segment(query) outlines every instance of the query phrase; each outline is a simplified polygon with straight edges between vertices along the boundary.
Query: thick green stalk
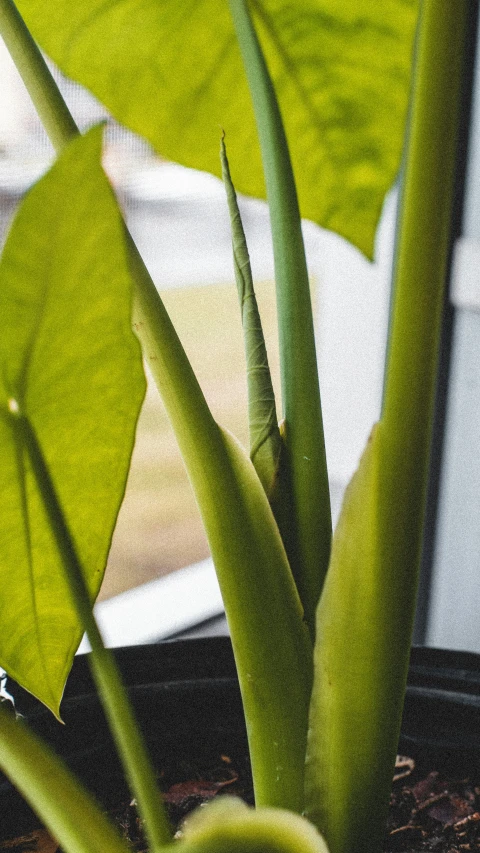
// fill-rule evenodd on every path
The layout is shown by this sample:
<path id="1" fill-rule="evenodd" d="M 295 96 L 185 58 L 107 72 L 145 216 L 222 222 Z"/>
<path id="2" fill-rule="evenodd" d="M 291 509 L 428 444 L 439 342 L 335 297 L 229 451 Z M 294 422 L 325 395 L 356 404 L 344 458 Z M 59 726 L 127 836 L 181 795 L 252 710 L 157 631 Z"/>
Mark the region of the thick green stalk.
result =
<path id="1" fill-rule="evenodd" d="M 59 502 L 57 494 L 35 433 L 28 419 L 12 407 L 12 422 L 28 455 L 34 476 L 62 559 L 72 598 L 80 622 L 84 628 L 92 648 L 91 665 L 93 675 L 133 792 L 137 800 L 140 813 L 144 821 L 150 849 L 155 853 L 171 840 L 171 831 L 156 783 L 155 773 L 150 761 L 143 738 L 138 727 L 112 653 L 105 647 L 92 611 L 91 601 L 75 546 Z"/>
<path id="2" fill-rule="evenodd" d="M 129 853 L 130 849 L 120 837 L 94 800 L 83 788 L 60 759 L 8 710 L 0 704 L 0 768 L 7 775 L 50 830 L 66 853 Z"/>
<path id="3" fill-rule="evenodd" d="M 422 538 L 438 360 L 441 315 L 452 221 L 452 207 L 469 0 L 446 4 L 443 0 L 424 0 L 421 10 L 395 265 L 395 298 L 384 410 L 381 422 L 376 426 L 347 492 L 333 543 L 331 563 L 319 606 L 306 778 L 307 813 L 325 835 L 331 853 L 375 853 L 381 848 L 399 734 L 410 649 Z"/>
<path id="4" fill-rule="evenodd" d="M 133 279 L 135 284 L 133 311 L 134 326 L 177 437 L 204 521 L 222 592 L 235 654 L 248 729 L 256 802 L 301 811 L 303 807 L 304 760 L 312 669 L 312 648 L 302 617 L 302 610 L 285 552 L 265 494 L 251 463 L 234 440 L 215 423 L 181 344 L 153 282 L 130 235 L 126 232 Z M 15 42 L 15 55 L 24 57 L 26 64 L 32 54 L 31 35 L 25 27 L 5 28 L 5 37 Z M 57 85 L 45 74 L 40 77 L 40 93 L 37 86 L 29 91 L 42 119 L 45 105 L 57 104 L 49 90 Z M 58 108 L 58 123 L 50 138 L 59 150 L 69 139 L 63 115 L 65 104 Z M 0 6 L 7 10 L 12 4 L 11 0 L 0 0 Z M 57 115 L 55 106 L 49 115 L 54 124 Z M 0 16 L 0 33 L 6 20 Z"/>
<path id="5" fill-rule="evenodd" d="M 458 134 L 460 125 L 468 25 L 473 4 L 468 0 L 452 4 L 437 0 L 424 0 L 420 16 L 417 68 L 407 142 L 407 154 L 402 192 L 394 273 L 394 302 L 382 418 L 384 433 L 382 460 L 383 470 L 381 500 L 382 523 L 391 533 L 391 547 L 396 563 L 405 567 L 395 581 L 401 603 L 398 631 L 399 652 L 404 656 L 402 678 L 406 678 L 420 561 L 439 358 L 439 350 L 448 258 L 452 237 L 452 210 L 456 171 Z"/>
<path id="6" fill-rule="evenodd" d="M 405 682 L 415 608 L 422 543 L 435 399 L 437 386 L 442 313 L 444 302 L 448 259 L 452 238 L 452 215 L 467 44 L 468 27 L 475 4 L 465 0 L 453 4 L 438 0 L 423 0 L 419 25 L 418 56 L 407 142 L 407 153 L 401 199 L 394 273 L 394 302 L 382 418 L 384 436 L 382 457 L 383 483 L 380 499 L 382 525 L 391 532 L 392 559 L 404 570 L 394 579 L 401 607 L 397 633 L 398 653 L 403 659 L 400 679 Z"/>
<path id="7" fill-rule="evenodd" d="M 296 552 L 292 567 L 312 636 L 315 629 L 315 611 L 329 561 L 331 538 L 331 515 L 319 387 L 309 283 L 296 190 L 286 138 L 274 89 L 248 9 L 247 0 L 229 0 L 232 15 L 252 97 L 261 147 L 272 227 L 279 326 L 281 374 L 287 457 L 294 507 L 291 521 Z"/>
<path id="8" fill-rule="evenodd" d="M 434 411 L 438 374 L 442 314 L 447 280 L 447 263 L 452 240 L 452 215 L 465 78 L 468 31 L 475 5 L 468 0 L 446 3 L 442 0 L 423 0 L 420 13 L 416 69 L 406 148 L 406 160 L 401 197 L 393 284 L 394 302 L 382 418 L 383 432 L 379 508 L 382 529 L 390 532 L 383 551 L 385 565 L 394 567 L 390 579 L 396 606 L 390 629 L 389 644 L 396 665 L 392 678 L 392 694 L 399 728 L 409 660 L 422 547 Z M 394 747 L 392 743 L 392 765 L 394 760 Z"/>
<path id="9" fill-rule="evenodd" d="M 451 240 L 451 221 L 463 72 L 465 56 L 465 29 L 469 3 L 465 0 L 449 5 L 440 0 L 423 0 L 419 28 L 417 68 L 414 80 L 414 94 L 408 130 L 406 159 L 401 197 L 394 274 L 394 299 L 382 417 L 385 428 L 392 436 L 385 463 L 391 468 L 393 480 L 397 471 L 405 472 L 405 447 L 409 449 L 410 469 L 408 478 L 404 476 L 409 492 L 416 494 L 419 506 L 424 503 L 438 364 L 438 353 L 447 259 Z"/>

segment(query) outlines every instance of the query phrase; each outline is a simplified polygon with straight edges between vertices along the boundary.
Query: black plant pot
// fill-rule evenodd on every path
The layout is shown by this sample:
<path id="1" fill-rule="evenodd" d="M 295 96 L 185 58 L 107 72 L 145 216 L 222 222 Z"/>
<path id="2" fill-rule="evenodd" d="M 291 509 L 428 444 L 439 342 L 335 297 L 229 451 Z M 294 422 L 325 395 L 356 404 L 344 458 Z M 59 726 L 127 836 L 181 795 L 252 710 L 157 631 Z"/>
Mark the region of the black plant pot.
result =
<path id="1" fill-rule="evenodd" d="M 210 764 L 213 756 L 227 755 L 241 774 L 247 792 L 251 787 L 247 740 L 238 684 L 230 640 L 226 637 L 214 637 L 116 649 L 115 655 L 154 763 L 158 769 L 173 764 L 203 767 Z M 61 706 L 63 726 L 35 699 L 12 681 L 7 680 L 7 689 L 14 697 L 17 711 L 26 717 L 34 730 L 52 745 L 106 809 L 110 808 L 128 797 L 127 786 L 91 676 L 87 655 L 75 659 Z M 6 778 L 0 774 L 0 840 L 15 837 L 38 826 L 40 822 Z"/>
<path id="2" fill-rule="evenodd" d="M 467 773 L 478 776 L 480 769 L 480 655 L 472 653 L 417 647 L 412 650 L 402 726 L 400 749 L 418 760 L 440 764 L 454 772 Z"/>
<path id="3" fill-rule="evenodd" d="M 116 655 L 155 764 L 159 769 L 174 756 L 176 761 L 203 766 L 212 754 L 229 756 L 245 777 L 248 791 L 249 781 L 247 740 L 230 641 L 226 636 L 119 649 Z M 418 759 L 457 771 L 475 774 L 480 768 L 480 655 L 419 648 L 413 648 L 399 751 Z M 123 775 L 91 679 L 87 658 L 76 658 L 62 704 L 63 727 L 38 702 L 11 682 L 7 687 L 15 697 L 18 710 L 27 716 L 34 729 L 53 745 L 105 807 L 113 806 L 126 791 Z M 38 820 L 7 780 L 0 775 L 0 840 L 17 836 L 38 825 Z"/>

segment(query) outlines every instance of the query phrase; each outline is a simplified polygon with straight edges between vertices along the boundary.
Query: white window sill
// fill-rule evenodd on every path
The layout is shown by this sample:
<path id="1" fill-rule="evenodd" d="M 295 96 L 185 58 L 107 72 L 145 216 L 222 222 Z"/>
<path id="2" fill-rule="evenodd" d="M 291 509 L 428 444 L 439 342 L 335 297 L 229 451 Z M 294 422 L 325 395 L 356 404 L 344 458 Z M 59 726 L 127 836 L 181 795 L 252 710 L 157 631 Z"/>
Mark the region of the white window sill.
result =
<path id="1" fill-rule="evenodd" d="M 224 609 L 212 560 L 207 559 L 140 586 L 99 603 L 95 607 L 95 613 L 106 647 L 126 646 L 149 643 L 165 639 L 222 614 Z M 77 653 L 84 653 L 90 650 L 88 642 L 84 637 Z"/>

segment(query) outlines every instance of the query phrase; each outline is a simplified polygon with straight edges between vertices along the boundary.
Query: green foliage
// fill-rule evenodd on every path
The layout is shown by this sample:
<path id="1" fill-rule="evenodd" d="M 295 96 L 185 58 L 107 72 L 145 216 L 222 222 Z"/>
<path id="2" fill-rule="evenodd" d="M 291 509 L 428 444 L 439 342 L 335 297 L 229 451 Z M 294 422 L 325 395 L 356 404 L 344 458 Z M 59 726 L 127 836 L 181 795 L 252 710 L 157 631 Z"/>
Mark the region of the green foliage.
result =
<path id="1" fill-rule="evenodd" d="M 295 574 L 296 545 L 292 522 L 293 505 L 290 480 L 286 457 L 286 447 L 281 430 L 278 424 L 274 391 L 260 316 L 256 299 L 247 245 L 227 157 L 225 145 L 222 138 L 221 149 L 222 175 L 226 189 L 231 224 L 235 275 L 240 304 L 244 337 L 247 378 L 250 457 L 267 496 L 280 532 L 290 564 Z"/>
<path id="2" fill-rule="evenodd" d="M 10 569 L 2 571 L 2 631 L 0 637 L 0 664 L 57 714 L 65 680 L 83 631 L 74 610 L 65 581 L 61 561 L 27 458 L 22 450 L 9 409 L 17 405 L 34 425 L 87 574 L 86 580 L 93 601 L 100 587 L 115 520 L 124 490 L 134 436 L 135 424 L 145 387 L 139 348 L 130 326 L 131 285 L 118 209 L 100 165 L 101 129 L 97 128 L 83 139 L 75 140 L 51 170 L 28 194 L 11 229 L 0 264 L 0 435 L 1 565 Z"/>
<path id="3" fill-rule="evenodd" d="M 25 413 L 12 411 L 12 422 L 20 453 L 24 454 L 31 468 L 32 478 L 39 492 L 47 520 L 53 533 L 71 598 L 79 623 L 84 629 L 91 646 L 90 666 L 106 716 L 144 825 L 146 838 L 152 853 L 171 840 L 171 830 L 159 796 L 153 767 L 151 763 L 112 652 L 105 647 L 93 613 L 90 597 L 83 569 L 44 456 L 33 427 Z"/>
<path id="4" fill-rule="evenodd" d="M 417 0 L 377 0 L 361 4 L 356 0 L 256 0 L 251 5 L 286 124 L 298 186 L 302 215 L 347 237 L 371 258 L 376 226 L 385 194 L 395 179 L 400 160 Z M 184 0 L 78 0 L 49 0 L 47 15 L 44 0 L 20 0 L 19 7 L 38 42 L 67 75 L 85 84 L 121 122 L 146 137 L 163 157 L 218 174 L 218 126 L 222 126 L 228 135 L 235 182 L 240 193 L 263 196 L 264 183 L 250 100 L 226 0 L 198 0 L 193 4 Z"/>
<path id="5" fill-rule="evenodd" d="M 128 243 L 135 281 L 134 324 L 173 427 L 198 503 L 208 538 L 225 606 L 236 660 L 249 734 L 256 801 L 260 804 L 301 809 L 303 802 L 303 768 L 312 673 L 312 646 L 303 617 L 302 608 L 282 541 L 264 490 L 247 454 L 234 438 L 216 424 L 161 300 L 130 237 Z"/>
<path id="6" fill-rule="evenodd" d="M 377 0 L 361 7 L 352 0 L 312 0 L 293 6 L 281 0 L 230 0 L 226 2 L 203 0 L 188 5 L 138 0 L 51 1 L 47 14 L 40 0 L 20 1 L 42 44 L 68 73 L 90 86 L 122 121 L 145 134 L 164 155 L 211 170 L 210 141 L 218 122 L 228 131 L 241 189 L 261 193 L 263 184 L 234 33 L 237 37 L 254 105 L 271 214 L 278 298 L 284 426 L 276 440 L 285 451 L 293 547 L 290 562 L 260 479 L 242 447 L 215 423 L 162 302 L 128 233 L 124 232 L 99 164 L 99 130 L 73 142 L 23 205 L 2 258 L 0 307 L 5 329 L 0 348 L 0 438 L 5 455 L 0 497 L 5 506 L 2 561 L 16 568 L 6 580 L 7 593 L 15 602 L 10 635 L 0 641 L 0 662 L 58 713 L 58 694 L 80 632 L 61 571 L 59 553 L 79 551 L 74 573 L 85 563 L 88 591 L 81 594 L 82 624 L 96 633 L 91 611 L 125 477 L 135 418 L 144 388 L 136 343 L 129 329 L 129 270 L 134 280 L 134 324 L 176 432 L 205 523 L 227 611 L 248 726 L 257 805 L 275 805 L 306 813 L 325 834 L 332 853 L 371 853 L 379 849 L 400 722 L 418 574 L 439 341 L 439 327 L 449 236 L 468 1 L 424 0 L 417 50 L 417 69 L 410 118 L 395 271 L 395 298 L 383 413 L 346 494 L 324 585 L 330 546 L 329 501 L 311 307 L 296 188 L 276 92 L 292 137 L 304 213 L 350 237 L 369 255 L 381 200 L 397 169 L 416 3 L 411 0 Z M 261 808 L 256 814 L 228 800 L 194 819 L 178 847 L 188 853 L 324 851 L 324 842 L 313 827 L 298 816 Z M 28 743 L 2 714 L 5 767 L 40 804 L 39 810 L 64 831 L 61 810 L 21 753 Z M 32 92 L 56 145 L 60 148 L 76 130 L 48 75 L 40 71 Z M 11 0 L 0 0 L 0 20 L 29 79 L 42 58 L 13 14 Z M 253 299 L 246 248 L 225 155 L 223 162 L 235 228 L 237 274 Z M 94 853 L 97 837 L 83 847 L 66 834 L 67 853 Z M 109 660 L 97 654 L 94 663 L 100 684 L 107 684 Z M 39 466 L 18 427 L 31 424 Z M 323 585 L 316 621 L 315 676 L 312 689 L 313 614 Z M 264 424 L 275 426 L 274 403 L 269 389 Z M 304 797 L 304 759 L 310 698 L 310 729 Z M 280 451 L 274 450 L 267 475 L 274 478 Z M 261 347 L 256 370 L 265 360 L 261 333 L 252 347 Z M 170 836 L 160 827 L 158 850 Z M 58 529 L 71 549 L 57 546 Z M 27 648 L 27 630 L 38 642 Z M 65 642 L 58 652 L 59 625 Z"/>
<path id="7" fill-rule="evenodd" d="M 157 291 L 129 234 L 125 232 L 129 262 L 134 282 L 133 321 L 145 355 L 174 428 L 204 521 L 228 616 L 248 723 L 256 799 L 261 804 L 281 806 L 299 810 L 303 803 L 303 768 L 312 673 L 312 648 L 302 616 L 302 610 L 283 545 L 264 491 L 246 454 L 214 421 L 180 342 Z M 14 52 L 23 58 L 34 56 L 29 32 L 16 21 L 10 0 L 0 0 L 0 22 Z M 52 79 L 44 73 L 31 93 L 42 115 L 47 104 L 48 127 L 55 122 L 57 100 L 51 97 Z M 51 134 L 60 149 L 70 134 L 64 104 Z M 285 693 L 285 683 L 291 683 L 291 689 Z"/>
<path id="8" fill-rule="evenodd" d="M 303 807 L 304 760 L 312 676 L 312 646 L 299 599 L 282 542 L 263 488 L 245 451 L 229 433 L 221 429 L 216 461 L 212 458 L 209 472 L 198 480 L 197 496 L 209 538 L 227 614 L 238 669 L 243 702 L 248 725 L 256 803 L 290 808 L 300 812 Z"/>

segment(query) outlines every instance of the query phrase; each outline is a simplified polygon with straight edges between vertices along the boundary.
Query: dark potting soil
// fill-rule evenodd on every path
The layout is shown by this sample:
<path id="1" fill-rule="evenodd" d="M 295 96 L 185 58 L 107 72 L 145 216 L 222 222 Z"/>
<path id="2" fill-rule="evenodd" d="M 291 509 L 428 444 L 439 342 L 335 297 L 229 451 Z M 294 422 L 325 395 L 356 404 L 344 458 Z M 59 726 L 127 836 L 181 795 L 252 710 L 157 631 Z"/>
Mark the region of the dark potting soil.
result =
<path id="1" fill-rule="evenodd" d="M 384 843 L 384 853 L 467 853 L 480 850 L 480 780 L 450 774 L 443 770 L 424 766 L 407 757 L 398 757 L 393 785 L 387 831 Z M 177 829 L 191 810 L 225 793 L 238 796 L 252 804 L 253 796 L 249 767 L 226 755 L 219 755 L 202 766 L 192 767 L 186 760 L 171 766 L 165 766 L 159 779 L 172 824 Z M 133 849 L 140 852 L 146 849 L 140 822 L 134 803 L 126 800 L 111 810 L 110 814 Z M 58 845 L 45 830 L 39 829 L 24 836 L 4 842 L 0 846 L 2 853 L 59 853 Z"/>
<path id="2" fill-rule="evenodd" d="M 398 757 L 392 790 L 389 816 L 384 848 L 389 853 L 399 853 L 403 851 L 418 851 L 422 853 L 463 853 L 480 850 L 480 780 L 449 773 L 441 769 L 427 768 L 406 757 Z"/>

